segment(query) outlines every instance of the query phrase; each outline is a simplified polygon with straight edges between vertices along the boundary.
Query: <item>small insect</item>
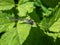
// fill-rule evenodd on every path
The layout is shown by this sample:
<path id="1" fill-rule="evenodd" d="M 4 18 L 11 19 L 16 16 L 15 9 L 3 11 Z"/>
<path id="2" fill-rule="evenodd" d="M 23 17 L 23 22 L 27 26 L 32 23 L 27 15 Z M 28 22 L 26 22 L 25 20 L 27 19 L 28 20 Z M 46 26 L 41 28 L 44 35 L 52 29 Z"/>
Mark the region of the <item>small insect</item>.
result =
<path id="1" fill-rule="evenodd" d="M 10 20 L 15 21 L 21 20 L 22 21 L 28 24 L 34 25 L 33 24 L 35 23 L 30 19 L 23 19 L 19 18 L 9 17 Z"/>

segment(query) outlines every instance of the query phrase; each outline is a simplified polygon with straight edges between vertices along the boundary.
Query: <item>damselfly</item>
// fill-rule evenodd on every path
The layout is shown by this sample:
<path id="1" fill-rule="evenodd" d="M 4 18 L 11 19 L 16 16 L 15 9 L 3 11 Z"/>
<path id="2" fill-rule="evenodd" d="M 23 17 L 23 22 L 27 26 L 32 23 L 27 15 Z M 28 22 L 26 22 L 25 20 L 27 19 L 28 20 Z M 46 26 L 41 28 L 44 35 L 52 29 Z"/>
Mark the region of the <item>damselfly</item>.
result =
<path id="1" fill-rule="evenodd" d="M 34 25 L 33 24 L 35 23 L 31 20 L 33 19 L 24 19 L 26 18 L 22 19 L 24 18 L 19 18 L 9 17 L 10 20 L 15 21 L 21 20 L 22 21 L 28 24 Z"/>

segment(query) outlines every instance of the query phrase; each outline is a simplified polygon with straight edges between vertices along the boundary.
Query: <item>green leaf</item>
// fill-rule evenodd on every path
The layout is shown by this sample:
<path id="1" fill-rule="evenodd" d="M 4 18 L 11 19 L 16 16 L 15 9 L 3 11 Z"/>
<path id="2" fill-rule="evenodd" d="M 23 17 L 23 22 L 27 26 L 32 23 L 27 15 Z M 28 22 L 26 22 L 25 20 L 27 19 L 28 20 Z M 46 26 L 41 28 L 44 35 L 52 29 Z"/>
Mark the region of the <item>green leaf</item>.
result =
<path id="1" fill-rule="evenodd" d="M 60 8 L 58 4 L 55 8 L 55 10 L 54 10 L 49 18 L 49 26 L 53 25 L 60 17 Z"/>
<path id="2" fill-rule="evenodd" d="M 4 31 L 11 31 L 8 29 L 14 28 L 12 27 L 16 24 L 14 23 L 6 23 L 8 24 L 0 25 L 0 33 Z"/>
<path id="3" fill-rule="evenodd" d="M 60 38 L 60 33 L 58 33 L 58 38 Z"/>
<path id="4" fill-rule="evenodd" d="M 22 4 L 28 2 L 30 0 L 19 0 L 19 4 Z"/>
<path id="5" fill-rule="evenodd" d="M 24 24 L 19 21 L 17 25 L 17 29 L 19 37 L 20 43 L 21 44 L 23 44 L 24 40 L 25 41 L 29 34 L 31 27 L 32 26 L 28 24 Z"/>
<path id="6" fill-rule="evenodd" d="M 57 21 L 59 19 L 60 15 L 60 8 L 58 4 L 54 9 L 54 11 L 52 11 L 51 15 L 47 17 L 45 16 L 44 15 L 43 19 L 39 25 L 40 25 L 41 29 L 45 30 L 49 28 L 49 27 L 55 23 L 55 21 Z"/>
<path id="7" fill-rule="evenodd" d="M 42 30 L 47 30 L 49 27 L 48 22 L 49 24 L 49 19 L 45 17 L 44 17 L 42 21 L 41 21 L 39 25 Z"/>
<path id="8" fill-rule="evenodd" d="M 0 44 L 3 45 L 22 45 L 24 41 L 25 41 L 28 36 L 30 31 L 31 25 L 27 24 L 22 24 L 19 22 L 18 21 L 17 28 L 13 28 L 9 27 L 11 28 L 7 30 L 11 30 L 6 32 L 2 35 L 0 42 L 1 40 Z"/>
<path id="9" fill-rule="evenodd" d="M 42 7 L 41 5 L 43 12 L 44 10 L 43 15 L 43 16 L 47 16 L 46 17 L 50 16 L 53 10 L 52 8 L 47 8 L 42 5 Z"/>
<path id="10" fill-rule="evenodd" d="M 43 12 L 42 11 L 44 17 L 45 16 L 49 16 L 52 12 L 53 9 L 52 8 L 48 8 L 43 5 L 41 1 L 42 0 L 35 0 L 35 5 L 36 5 L 42 8 Z"/>
<path id="11" fill-rule="evenodd" d="M 60 18 L 49 28 L 50 30 L 51 31 L 56 32 L 60 32 Z"/>
<path id="12" fill-rule="evenodd" d="M 47 32 L 46 34 L 51 37 L 53 37 L 53 38 L 55 42 L 58 36 L 58 33 L 49 33 Z"/>
<path id="13" fill-rule="evenodd" d="M 27 12 L 30 13 L 33 11 L 34 7 L 34 3 L 32 2 L 29 2 L 19 5 L 18 6 L 19 13 L 18 14 L 20 17 L 25 16 L 26 16 Z"/>
<path id="14" fill-rule="evenodd" d="M 14 16 L 14 14 L 11 15 L 7 13 L 2 13 L 4 12 L 0 11 L 0 25 L 9 23 L 14 22 L 10 19 L 9 18 Z"/>
<path id="15" fill-rule="evenodd" d="M 54 8 L 58 3 L 59 1 L 60 3 L 60 0 L 41 0 L 42 4 L 47 7 L 51 7 Z"/>
<path id="16" fill-rule="evenodd" d="M 13 6 L 14 8 L 14 0 L 0 0 L 0 10 L 8 10 L 12 8 Z"/>
<path id="17" fill-rule="evenodd" d="M 5 31 L 9 31 L 7 30 L 11 28 L 15 25 L 14 21 L 10 20 L 9 17 L 13 17 L 14 14 L 11 15 L 7 13 L 2 13 L 4 12 L 0 11 L 0 32 Z"/>
<path id="18" fill-rule="evenodd" d="M 19 38 L 16 28 L 11 28 L 11 31 L 7 32 L 3 35 L 2 34 L 1 43 L 0 41 L 1 45 L 20 45 Z M 10 30 L 10 29 L 9 28 L 9 30 Z"/>

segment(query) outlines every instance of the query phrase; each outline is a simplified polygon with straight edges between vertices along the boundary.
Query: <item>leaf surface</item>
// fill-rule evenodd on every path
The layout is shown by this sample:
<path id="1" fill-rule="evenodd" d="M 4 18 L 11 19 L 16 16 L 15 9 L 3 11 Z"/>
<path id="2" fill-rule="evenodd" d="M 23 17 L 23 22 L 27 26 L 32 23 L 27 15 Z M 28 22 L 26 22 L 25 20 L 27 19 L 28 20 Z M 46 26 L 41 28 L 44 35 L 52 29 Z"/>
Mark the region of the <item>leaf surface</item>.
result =
<path id="1" fill-rule="evenodd" d="M 13 17 L 14 14 L 10 15 L 11 14 L 3 13 L 1 10 L 0 13 L 0 32 L 4 31 L 8 31 L 8 29 L 13 28 L 14 24 L 15 25 L 14 21 L 10 20 L 9 17 Z"/>
<path id="2" fill-rule="evenodd" d="M 29 34 L 31 27 L 32 26 L 28 24 L 24 24 L 19 21 L 17 25 L 17 29 L 19 37 L 20 43 L 21 44 L 23 44 L 24 40 L 25 41 Z"/>
<path id="3" fill-rule="evenodd" d="M 19 13 L 18 14 L 20 17 L 25 16 L 26 16 L 27 13 L 31 13 L 33 11 L 34 7 L 34 3 L 32 2 L 26 2 L 26 3 L 19 5 L 18 6 Z"/>
<path id="4" fill-rule="evenodd" d="M 12 8 L 13 6 L 14 8 L 14 0 L 0 0 L 0 10 L 8 10 Z"/>
<path id="5" fill-rule="evenodd" d="M 1 41 L 1 45 L 20 45 L 18 34 L 16 28 L 11 28 L 11 31 L 7 32 L 2 36 Z"/>
<path id="6" fill-rule="evenodd" d="M 51 31 L 56 32 L 60 32 L 60 18 L 49 28 L 50 30 Z"/>

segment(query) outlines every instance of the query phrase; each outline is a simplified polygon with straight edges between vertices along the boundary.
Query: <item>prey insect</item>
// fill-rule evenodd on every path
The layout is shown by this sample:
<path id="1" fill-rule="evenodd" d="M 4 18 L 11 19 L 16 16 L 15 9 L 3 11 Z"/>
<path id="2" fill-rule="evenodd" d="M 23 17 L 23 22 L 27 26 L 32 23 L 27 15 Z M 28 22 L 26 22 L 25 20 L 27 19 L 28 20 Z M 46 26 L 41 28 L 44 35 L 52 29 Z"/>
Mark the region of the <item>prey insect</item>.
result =
<path id="1" fill-rule="evenodd" d="M 10 20 L 15 21 L 21 20 L 22 21 L 28 24 L 34 25 L 33 24 L 35 23 L 31 20 L 33 19 L 27 19 L 19 18 L 9 17 Z"/>

